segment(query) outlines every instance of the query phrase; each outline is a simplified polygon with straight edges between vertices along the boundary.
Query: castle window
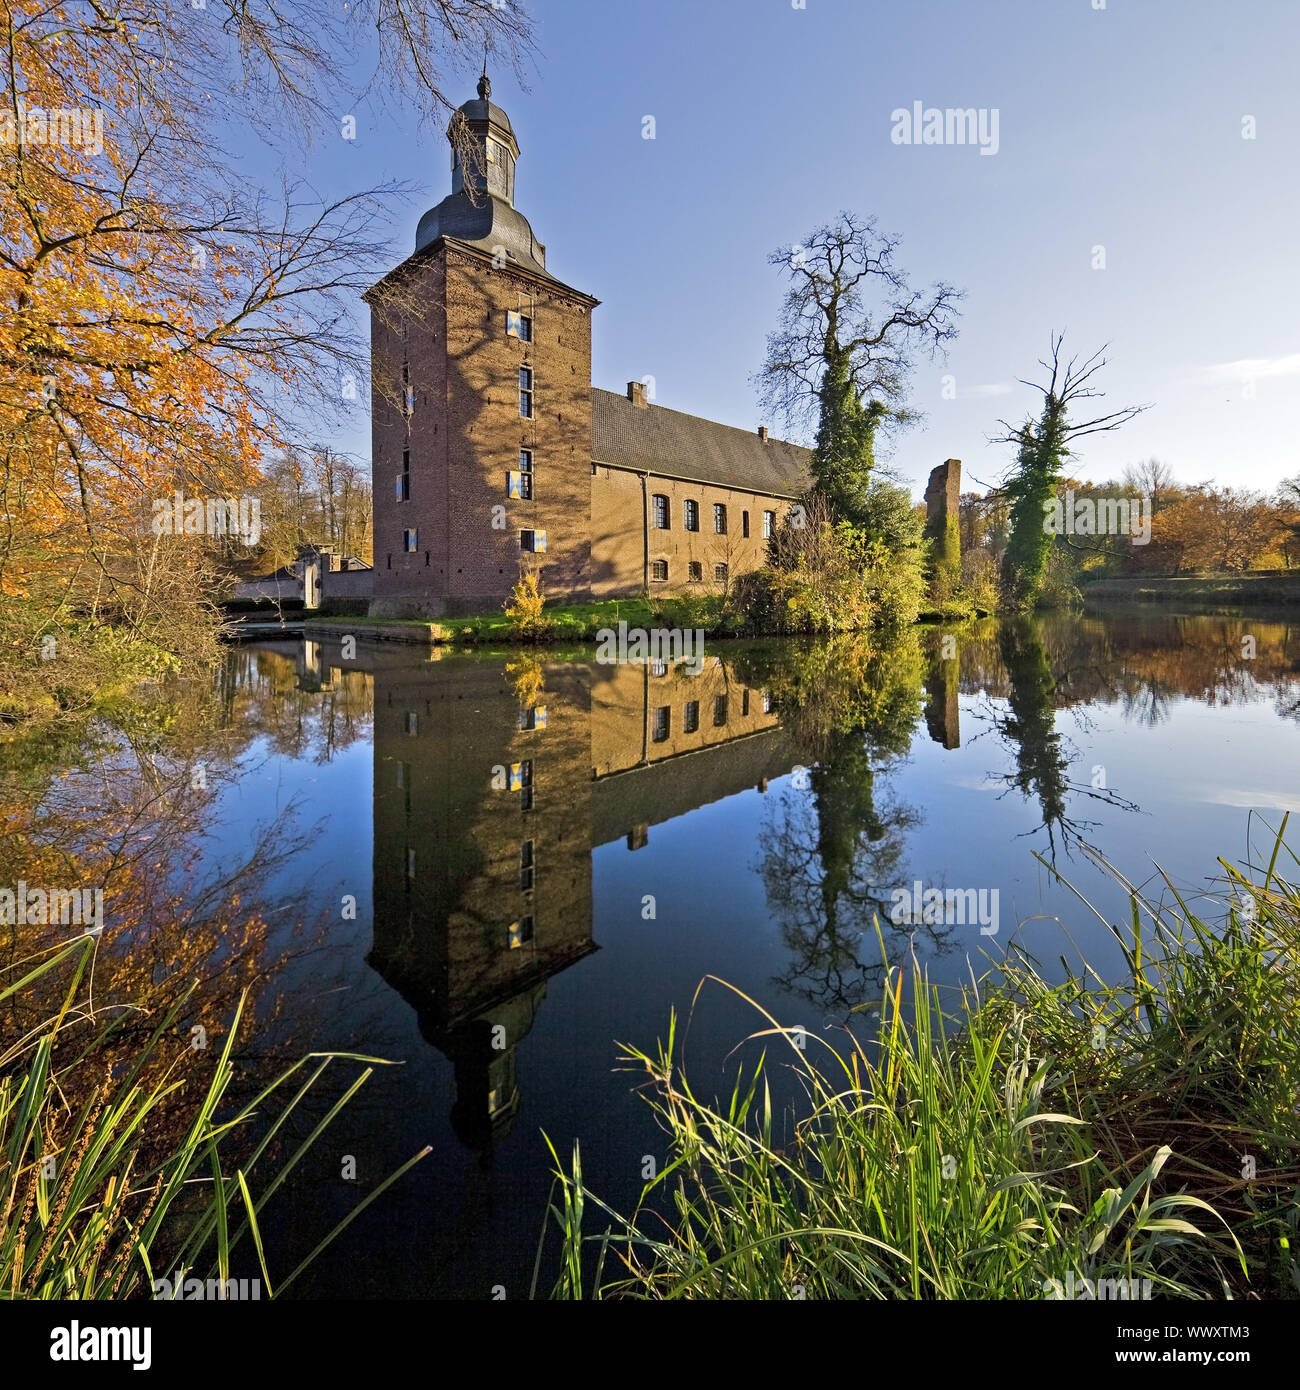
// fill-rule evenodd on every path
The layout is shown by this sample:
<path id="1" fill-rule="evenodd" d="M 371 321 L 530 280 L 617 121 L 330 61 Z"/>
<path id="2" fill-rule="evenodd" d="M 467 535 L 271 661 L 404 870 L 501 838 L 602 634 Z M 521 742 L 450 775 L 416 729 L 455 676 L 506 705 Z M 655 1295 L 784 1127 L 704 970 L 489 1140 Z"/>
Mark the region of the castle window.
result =
<path id="1" fill-rule="evenodd" d="M 750 520 L 748 510 L 742 510 L 742 538 L 749 538 L 750 534 Z"/>
<path id="2" fill-rule="evenodd" d="M 532 321 L 531 317 L 512 311 L 506 311 L 507 336 L 513 336 L 524 342 L 532 342 Z"/>
<path id="3" fill-rule="evenodd" d="M 690 701 L 685 704 L 683 720 L 683 733 L 696 733 L 699 728 L 699 701 Z"/>
<path id="4" fill-rule="evenodd" d="M 410 473 L 405 471 L 396 475 L 396 501 L 401 502 L 410 501 Z"/>
<path id="5" fill-rule="evenodd" d="M 724 563 L 719 563 L 714 565 L 714 578 L 716 582 L 725 583 L 728 578 L 728 565 Z"/>
<path id="6" fill-rule="evenodd" d="M 508 473 L 508 496 L 530 501 L 534 496 L 533 483 L 533 455 L 530 449 L 520 449 L 519 454 L 519 471 Z"/>
<path id="7" fill-rule="evenodd" d="M 520 847 L 520 876 L 519 885 L 522 892 L 531 891 L 534 883 L 534 843 L 531 839 L 523 842 Z"/>
<path id="8" fill-rule="evenodd" d="M 669 738 L 671 730 L 671 711 L 669 706 L 655 708 L 653 719 L 652 741 L 657 742 L 663 742 Z"/>
<path id="9" fill-rule="evenodd" d="M 545 553 L 547 546 L 547 533 L 542 530 L 520 530 L 520 546 L 522 551 L 529 553 Z"/>
<path id="10" fill-rule="evenodd" d="M 714 504 L 713 512 L 714 533 L 722 535 L 727 533 L 727 510 L 725 504 Z"/>
<path id="11" fill-rule="evenodd" d="M 418 529 L 406 529 L 404 532 L 404 545 L 406 553 L 415 553 L 418 549 Z"/>
<path id="12" fill-rule="evenodd" d="M 517 922 L 510 924 L 508 931 L 508 941 L 510 949 L 517 949 L 532 940 L 534 932 L 534 919 L 532 915 L 522 917 Z"/>
<path id="13" fill-rule="evenodd" d="M 668 666 L 666 662 L 662 661 L 652 661 L 649 666 L 650 676 L 657 678 L 663 678 L 667 676 L 668 672 Z"/>
<path id="14" fill-rule="evenodd" d="M 765 510 L 763 513 L 763 530 L 762 534 L 765 539 L 773 537 L 775 527 L 775 511 Z"/>
<path id="15" fill-rule="evenodd" d="M 700 562 L 688 562 L 688 581 L 693 582 L 698 582 L 702 581 L 702 566 Z"/>
<path id="16" fill-rule="evenodd" d="M 670 529 L 670 506 L 668 496 L 656 494 L 652 498 L 652 517 L 653 525 L 658 529 Z"/>
<path id="17" fill-rule="evenodd" d="M 418 713 L 414 711 L 408 711 L 406 715 L 406 732 L 408 736 L 418 736 Z"/>
<path id="18" fill-rule="evenodd" d="M 519 402 L 520 414 L 522 418 L 533 418 L 533 373 L 530 368 L 524 367 L 519 369 Z"/>
<path id="19" fill-rule="evenodd" d="M 407 417 L 411 416 L 414 410 L 415 396 L 414 389 L 411 385 L 406 385 L 404 393 L 404 412 Z"/>
<path id="20" fill-rule="evenodd" d="M 770 691 L 762 691 L 762 713 L 769 714 L 774 710 L 774 700 Z"/>
<path id="21" fill-rule="evenodd" d="M 726 726 L 728 715 L 728 697 L 724 695 L 714 696 L 713 723 L 715 727 Z"/>
<path id="22" fill-rule="evenodd" d="M 668 577 L 668 562 L 665 560 L 654 560 L 651 565 L 651 577 L 653 581 L 662 582 L 666 582 Z"/>
<path id="23" fill-rule="evenodd" d="M 684 526 L 687 531 L 698 532 L 699 528 L 699 506 L 697 500 L 687 499 L 684 503 Z"/>

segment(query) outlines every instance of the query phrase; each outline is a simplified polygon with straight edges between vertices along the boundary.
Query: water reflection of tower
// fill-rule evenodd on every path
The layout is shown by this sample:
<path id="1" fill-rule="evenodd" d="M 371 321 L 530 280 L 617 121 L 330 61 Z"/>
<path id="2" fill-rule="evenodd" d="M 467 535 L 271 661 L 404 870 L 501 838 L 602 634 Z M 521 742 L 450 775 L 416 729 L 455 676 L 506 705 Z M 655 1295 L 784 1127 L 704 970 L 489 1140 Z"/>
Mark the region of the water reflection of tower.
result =
<path id="1" fill-rule="evenodd" d="M 519 1108 L 516 1049 L 531 1028 L 550 977 L 595 949 L 591 936 L 589 678 L 584 667 L 547 665 L 544 689 L 531 704 L 517 695 L 497 663 L 457 659 L 414 665 L 408 656 L 374 655 L 374 945 L 368 960 L 416 1010 L 423 1036 L 454 1063 L 456 1094 L 451 1123 L 461 1141 L 486 1156 L 509 1129 Z"/>

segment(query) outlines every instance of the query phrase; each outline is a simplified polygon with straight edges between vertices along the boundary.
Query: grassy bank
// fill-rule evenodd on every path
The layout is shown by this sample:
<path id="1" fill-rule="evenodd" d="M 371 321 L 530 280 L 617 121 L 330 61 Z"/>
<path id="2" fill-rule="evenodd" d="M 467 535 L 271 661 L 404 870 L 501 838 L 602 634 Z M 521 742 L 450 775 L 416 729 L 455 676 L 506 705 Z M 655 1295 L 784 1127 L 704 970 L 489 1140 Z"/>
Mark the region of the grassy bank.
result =
<path id="1" fill-rule="evenodd" d="M 1102 580 L 1083 588 L 1082 594 L 1085 604 L 1162 603 L 1173 605 L 1220 605 L 1234 607 L 1262 605 L 1287 605 L 1300 603 L 1300 574 L 1223 574 L 1200 576 L 1125 577 Z"/>
<path id="2" fill-rule="evenodd" d="M 623 599 L 588 602 L 547 604 L 543 612 L 551 627 L 544 637 L 533 636 L 525 640 L 563 643 L 595 641 L 601 629 L 617 630 L 620 620 L 631 628 L 704 626 L 709 636 L 725 635 L 723 630 L 710 623 L 704 609 L 674 606 L 674 600 Z M 419 618 L 366 618 L 367 623 L 392 627 L 431 626 L 435 632 L 434 640 L 447 643 L 506 645 L 522 640 L 516 620 L 502 611 L 461 617 Z M 342 631 L 362 620 L 346 616 L 311 616 L 312 625 L 325 625 Z"/>
<path id="3" fill-rule="evenodd" d="M 695 1091 L 680 1066 L 675 1022 L 657 1051 L 623 1050 L 667 1138 L 667 1159 L 630 1217 L 613 1213 L 584 1183 L 577 1146 L 567 1166 L 558 1159 L 546 1244 L 559 1246 L 555 1297 L 1021 1299 L 1066 1297 L 1109 1279 L 1101 1297 L 1274 1298 L 1300 1296 L 1297 1258 L 1300 1047 L 1294 1022 L 1300 935 L 1300 888 L 1280 874 L 1279 861 L 1296 864 L 1279 841 L 1270 864 L 1245 876 L 1227 866 L 1222 920 L 1192 912 L 1169 883 L 1159 903 L 1132 892 L 1132 921 L 1112 928 L 1124 945 L 1131 978 L 1112 989 L 1085 970 L 1053 985 L 1025 958 L 947 999 L 915 964 L 892 973 L 881 1004 L 877 1042 L 793 1036 L 756 1005 L 758 1058 L 742 1067 L 731 1095 L 718 1103 Z M 793 1140 L 775 1137 L 769 1077 L 774 1065 L 790 1069 L 807 1096 Z"/>

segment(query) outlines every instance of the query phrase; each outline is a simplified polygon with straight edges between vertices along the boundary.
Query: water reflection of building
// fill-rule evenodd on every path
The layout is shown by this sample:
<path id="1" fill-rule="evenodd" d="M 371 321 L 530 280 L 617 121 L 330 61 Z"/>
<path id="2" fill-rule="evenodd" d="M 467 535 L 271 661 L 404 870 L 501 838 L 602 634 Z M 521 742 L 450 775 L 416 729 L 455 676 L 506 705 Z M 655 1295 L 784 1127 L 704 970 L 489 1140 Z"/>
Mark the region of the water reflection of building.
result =
<path id="1" fill-rule="evenodd" d="M 453 1062 L 456 1087 L 452 1124 L 461 1141 L 486 1155 L 512 1125 L 520 1103 L 515 1050 L 532 1026 L 550 978 L 596 949 L 592 928 L 592 849 L 619 838 L 633 848 L 645 843 L 653 825 L 786 773 L 796 760 L 764 692 L 738 683 L 717 658 L 707 658 L 698 674 L 671 667 L 572 665 L 537 661 L 532 683 L 505 675 L 499 662 L 456 656 L 416 663 L 410 653 L 361 647 L 357 659 L 374 677 L 374 943 L 368 961 L 416 1010 L 423 1036 Z M 339 662 L 337 645 L 329 645 L 319 679 Z"/>

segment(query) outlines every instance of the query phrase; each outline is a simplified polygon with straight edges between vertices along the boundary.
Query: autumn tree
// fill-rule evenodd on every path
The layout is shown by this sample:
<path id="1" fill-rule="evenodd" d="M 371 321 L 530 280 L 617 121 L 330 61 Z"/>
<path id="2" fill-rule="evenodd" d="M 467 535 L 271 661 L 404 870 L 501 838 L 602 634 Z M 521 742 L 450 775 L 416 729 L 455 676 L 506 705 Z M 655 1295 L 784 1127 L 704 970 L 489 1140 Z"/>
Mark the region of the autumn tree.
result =
<path id="1" fill-rule="evenodd" d="M 45 635 L 67 635 L 70 621 L 126 626 L 137 642 L 175 660 L 210 654 L 210 586 L 203 547 L 152 534 L 153 505 L 174 493 L 226 498 L 256 491 L 262 462 L 293 437 L 297 418 L 324 418 L 341 399 L 340 380 L 364 378 L 366 354 L 352 314 L 387 253 L 379 227 L 389 191 L 379 187 L 324 202 L 286 179 L 278 189 L 252 187 L 220 146 L 223 130 L 252 127 L 285 160 L 355 100 L 355 52 L 374 58 L 365 88 L 378 100 L 408 100 L 426 118 L 454 109 L 442 82 L 450 67 L 480 61 L 487 46 L 516 66 L 531 37 L 518 9 L 489 0 L 362 0 L 341 9 L 295 0 L 211 0 L 203 10 L 163 5 L 121 7 L 112 0 L 10 0 L 0 24 L 5 90 L 0 103 L 0 591 L 7 599 L 0 622 L 4 684 L 20 686 L 50 669 L 35 655 Z"/>
<path id="2" fill-rule="evenodd" d="M 1161 539 L 1176 546 L 1179 568 L 1224 572 L 1247 570 L 1280 541 L 1285 530 L 1284 520 L 1262 495 L 1249 490 L 1205 484 L 1189 490 L 1184 497 L 1161 513 Z"/>

